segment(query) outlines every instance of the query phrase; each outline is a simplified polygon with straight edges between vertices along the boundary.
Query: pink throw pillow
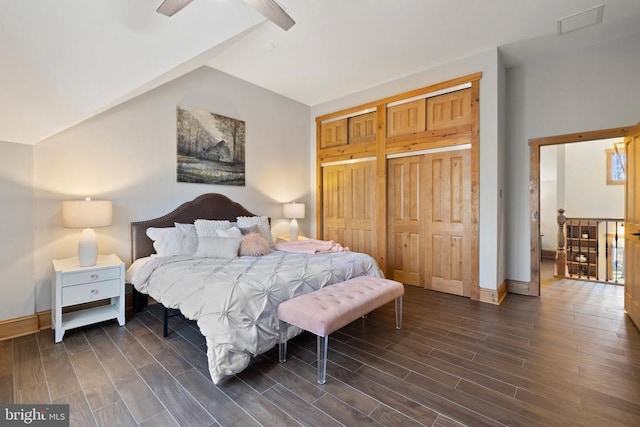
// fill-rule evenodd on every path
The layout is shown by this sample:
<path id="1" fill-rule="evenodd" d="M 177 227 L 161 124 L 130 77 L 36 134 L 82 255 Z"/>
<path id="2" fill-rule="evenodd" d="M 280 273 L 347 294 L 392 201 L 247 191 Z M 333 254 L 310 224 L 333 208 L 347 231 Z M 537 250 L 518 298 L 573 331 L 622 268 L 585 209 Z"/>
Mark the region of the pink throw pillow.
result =
<path id="1" fill-rule="evenodd" d="M 257 233 L 250 233 L 243 236 L 240 246 L 239 251 L 240 256 L 261 256 L 269 253 L 270 249 L 269 245 L 267 241 L 261 234 Z"/>

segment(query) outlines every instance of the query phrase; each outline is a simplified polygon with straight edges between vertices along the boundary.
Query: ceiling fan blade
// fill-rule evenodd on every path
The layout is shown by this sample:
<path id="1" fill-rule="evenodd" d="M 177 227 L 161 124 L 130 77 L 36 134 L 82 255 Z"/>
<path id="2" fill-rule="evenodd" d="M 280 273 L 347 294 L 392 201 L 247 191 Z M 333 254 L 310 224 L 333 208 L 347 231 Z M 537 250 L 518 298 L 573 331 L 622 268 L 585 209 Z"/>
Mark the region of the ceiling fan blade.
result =
<path id="1" fill-rule="evenodd" d="M 181 10 L 193 0 L 164 0 L 162 4 L 158 7 L 157 12 L 170 17 Z"/>
<path id="2" fill-rule="evenodd" d="M 275 0 L 243 0 L 271 21 L 286 31 L 292 27 L 296 22 L 277 4 Z"/>

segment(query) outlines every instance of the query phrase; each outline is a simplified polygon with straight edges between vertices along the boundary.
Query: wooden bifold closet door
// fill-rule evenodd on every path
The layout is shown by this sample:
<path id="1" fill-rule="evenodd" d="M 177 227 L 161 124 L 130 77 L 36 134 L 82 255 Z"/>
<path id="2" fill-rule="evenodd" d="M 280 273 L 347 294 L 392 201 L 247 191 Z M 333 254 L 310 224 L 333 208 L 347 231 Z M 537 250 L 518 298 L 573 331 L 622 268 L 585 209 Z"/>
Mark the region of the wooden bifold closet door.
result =
<path id="1" fill-rule="evenodd" d="M 333 240 L 355 251 L 367 253 L 375 256 L 374 212 L 375 194 L 375 160 L 365 161 L 327 166 L 322 168 L 323 187 L 323 239 L 328 240 Z"/>
<path id="2" fill-rule="evenodd" d="M 471 152 L 470 148 L 458 149 L 389 159 L 387 163 L 388 191 L 388 270 L 393 279 L 408 284 L 459 295 L 469 296 L 471 277 L 471 240 L 472 236 L 471 219 Z"/>
<path id="3" fill-rule="evenodd" d="M 480 301 L 478 244 L 479 190 L 479 81 L 483 74 L 475 73 L 347 108 L 316 117 L 317 234 L 320 239 L 337 241 L 353 250 L 370 254 L 376 261 L 386 276 L 406 284 L 469 297 Z M 492 301 L 498 300 L 491 294 Z"/>

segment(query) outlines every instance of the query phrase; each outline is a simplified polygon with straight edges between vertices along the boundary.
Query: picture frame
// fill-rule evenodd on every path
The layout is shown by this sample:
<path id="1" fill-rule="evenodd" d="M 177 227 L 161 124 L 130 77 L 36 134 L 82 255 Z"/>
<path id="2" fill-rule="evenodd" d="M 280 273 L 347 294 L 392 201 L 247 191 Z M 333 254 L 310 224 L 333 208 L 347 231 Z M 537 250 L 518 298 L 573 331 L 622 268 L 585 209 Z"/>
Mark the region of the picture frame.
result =
<path id="1" fill-rule="evenodd" d="M 200 109 L 183 106 L 177 106 L 177 182 L 245 186 L 245 141 L 246 127 L 244 121 L 224 116 Z"/>

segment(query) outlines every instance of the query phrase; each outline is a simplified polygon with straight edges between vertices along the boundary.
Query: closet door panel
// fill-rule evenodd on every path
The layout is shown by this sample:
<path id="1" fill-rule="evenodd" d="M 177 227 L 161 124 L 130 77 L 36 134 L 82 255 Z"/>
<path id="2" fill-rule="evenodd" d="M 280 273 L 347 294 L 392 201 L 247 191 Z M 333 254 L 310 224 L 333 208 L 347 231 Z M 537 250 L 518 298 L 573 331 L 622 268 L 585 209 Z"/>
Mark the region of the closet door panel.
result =
<path id="1" fill-rule="evenodd" d="M 348 143 L 347 123 L 347 119 L 343 119 L 321 124 L 321 129 L 320 148 L 327 148 L 336 146 L 345 145 Z"/>
<path id="2" fill-rule="evenodd" d="M 426 102 L 425 98 L 393 106 L 387 108 L 387 136 L 390 137 L 409 134 L 424 131 L 426 126 L 426 112 L 425 114 Z"/>
<path id="3" fill-rule="evenodd" d="M 427 130 L 433 130 L 458 126 L 471 123 L 471 89 L 465 89 L 458 91 L 433 97 L 427 99 L 427 122 L 426 126 Z"/>
<path id="4" fill-rule="evenodd" d="M 323 239 L 339 242 L 343 240 L 346 227 L 346 198 L 345 194 L 346 184 L 345 170 L 343 165 L 324 167 L 323 170 Z"/>
<path id="5" fill-rule="evenodd" d="M 374 218 L 375 186 L 375 165 L 374 161 L 369 161 L 346 165 L 350 179 L 350 190 L 347 196 L 349 213 L 347 223 L 347 233 L 343 241 L 339 242 L 354 251 L 363 252 L 373 255 L 374 242 L 373 223 Z"/>
<path id="6" fill-rule="evenodd" d="M 410 285 L 420 286 L 424 285 L 423 271 L 424 237 L 421 208 L 421 197 L 424 166 L 420 156 L 407 157 L 389 160 L 387 165 L 389 178 L 388 185 L 388 268 L 394 279 Z"/>
<path id="7" fill-rule="evenodd" d="M 369 162 L 365 162 L 349 165 L 350 181 L 351 186 L 350 197 L 351 202 L 349 208 L 351 213 L 351 217 L 354 221 L 359 222 L 364 226 L 370 226 L 373 219 L 374 206 L 375 178 L 373 161 Z"/>
<path id="8" fill-rule="evenodd" d="M 425 156 L 426 165 L 427 187 L 432 189 L 427 192 L 424 215 L 428 234 L 425 261 L 425 287 L 431 289 L 458 295 L 469 295 L 470 291 L 471 219 L 470 212 L 470 150 L 464 150 L 430 154 Z"/>
<path id="9" fill-rule="evenodd" d="M 450 217 L 452 223 L 461 223 L 465 220 L 464 216 L 465 202 L 469 202 L 471 200 L 465 198 L 464 190 L 465 186 L 464 179 L 464 174 L 465 170 L 462 157 L 452 157 L 450 160 L 450 172 L 451 176 L 450 183 L 450 191 L 451 195 L 450 208 Z"/>
<path id="10" fill-rule="evenodd" d="M 350 237 L 346 237 L 341 241 L 350 242 L 352 243 L 346 245 L 350 250 L 369 254 L 373 254 L 375 249 L 373 245 L 374 240 L 373 234 L 371 230 L 352 230 Z"/>
<path id="11" fill-rule="evenodd" d="M 377 113 L 374 112 L 369 113 L 349 118 L 348 120 L 349 128 L 349 144 L 354 144 L 371 141 L 375 141 L 376 137 L 376 127 Z"/>
<path id="12" fill-rule="evenodd" d="M 420 235 L 415 233 L 405 232 L 401 232 L 392 234 L 392 241 L 389 245 L 394 245 L 392 249 L 393 251 L 394 263 L 390 270 L 392 275 L 392 279 L 408 285 L 423 286 L 422 282 L 421 267 L 421 253 L 420 249 L 421 243 Z"/>
<path id="13" fill-rule="evenodd" d="M 431 179 L 427 184 L 431 189 L 431 197 L 427 199 L 427 203 L 426 207 L 429 211 L 427 217 L 431 219 L 432 222 L 442 222 L 446 220 L 444 210 L 446 188 L 443 189 L 443 185 L 446 185 L 446 181 L 443 180 L 444 167 L 443 163 L 443 159 L 437 158 L 432 159 L 429 157 L 425 158 L 429 164 L 431 173 Z"/>
<path id="14" fill-rule="evenodd" d="M 375 234 L 373 229 L 375 193 L 374 189 L 375 179 L 375 161 L 365 161 L 349 164 L 345 164 L 323 167 L 322 171 L 323 187 L 323 216 L 322 239 L 327 240 L 332 240 L 354 251 L 362 252 L 375 256 Z"/>

